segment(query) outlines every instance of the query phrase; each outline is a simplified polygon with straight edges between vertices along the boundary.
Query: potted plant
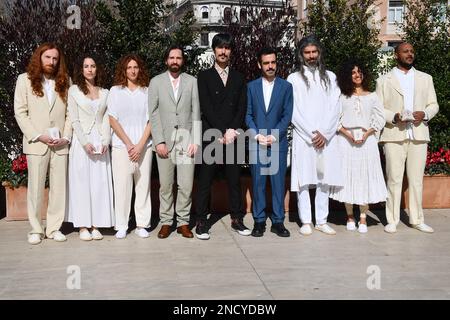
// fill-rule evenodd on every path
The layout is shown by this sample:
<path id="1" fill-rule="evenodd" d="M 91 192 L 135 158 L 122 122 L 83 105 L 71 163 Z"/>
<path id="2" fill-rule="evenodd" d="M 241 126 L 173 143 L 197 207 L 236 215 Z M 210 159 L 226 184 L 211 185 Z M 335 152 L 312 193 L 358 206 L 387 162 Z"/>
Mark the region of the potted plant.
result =
<path id="1" fill-rule="evenodd" d="M 6 199 L 6 220 L 10 221 L 15 220 L 27 220 L 27 183 L 28 173 L 27 160 L 24 154 L 17 155 L 13 153 L 6 156 L 2 155 L 0 158 L 0 178 L 2 185 L 5 189 Z M 47 208 L 48 195 L 47 188 L 44 197 L 44 204 L 43 208 Z"/>
<path id="2" fill-rule="evenodd" d="M 450 150 L 448 149 L 441 148 L 436 151 L 428 151 L 425 172 L 424 181 L 423 202 L 424 202 L 423 206 L 427 208 L 450 208 Z"/>

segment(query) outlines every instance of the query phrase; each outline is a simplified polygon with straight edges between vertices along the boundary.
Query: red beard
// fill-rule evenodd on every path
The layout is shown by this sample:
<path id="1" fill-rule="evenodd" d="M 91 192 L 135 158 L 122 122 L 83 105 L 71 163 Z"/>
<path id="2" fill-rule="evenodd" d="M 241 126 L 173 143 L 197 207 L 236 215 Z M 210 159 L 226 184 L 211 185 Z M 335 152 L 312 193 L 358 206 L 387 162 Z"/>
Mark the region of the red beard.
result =
<path id="1" fill-rule="evenodd" d="M 55 73 L 55 68 L 52 66 L 48 65 L 44 65 L 42 68 L 44 73 L 50 75 L 54 75 Z"/>

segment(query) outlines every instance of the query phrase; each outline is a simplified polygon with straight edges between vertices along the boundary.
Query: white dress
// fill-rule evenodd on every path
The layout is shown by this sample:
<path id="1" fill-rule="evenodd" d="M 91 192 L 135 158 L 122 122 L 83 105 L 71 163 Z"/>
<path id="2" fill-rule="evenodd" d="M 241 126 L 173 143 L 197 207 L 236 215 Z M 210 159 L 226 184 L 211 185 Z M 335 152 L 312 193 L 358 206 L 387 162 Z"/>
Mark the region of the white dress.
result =
<path id="1" fill-rule="evenodd" d="M 79 141 L 75 134 L 74 135 L 69 153 L 69 194 L 68 221 L 73 223 L 74 227 L 112 227 L 115 223 L 115 217 L 113 209 L 113 195 L 111 165 L 109 150 L 103 155 L 88 155 Z M 101 146 L 101 138 L 96 124 L 88 136 L 88 141 L 94 146 Z M 94 114 L 98 111 L 100 99 L 88 101 L 92 109 Z"/>
<path id="2" fill-rule="evenodd" d="M 319 77 L 319 70 L 312 73 L 309 69 L 305 69 L 305 75 L 308 79 L 310 84 L 309 89 L 298 71 L 290 74 L 287 80 L 293 85 L 293 92 L 294 104 L 292 121 L 293 127 L 291 176 L 291 191 L 300 191 L 301 187 L 320 184 L 330 186 L 341 186 L 343 182 L 340 162 L 337 156 L 338 152 L 335 136 L 340 114 L 339 101 L 340 90 L 336 82 L 336 77 L 334 73 L 327 71 L 330 81 L 329 88 L 325 88 Z M 321 151 L 315 150 L 312 141 L 316 129 L 327 139 L 327 143 Z"/>
<path id="3" fill-rule="evenodd" d="M 343 188 L 331 188 L 330 193 L 331 198 L 341 202 L 362 205 L 386 201 L 387 194 L 385 181 L 382 170 L 378 146 L 378 137 L 385 124 L 385 120 L 383 111 L 383 107 L 376 93 L 371 93 L 365 96 L 355 96 L 347 97 L 342 95 L 340 99 L 341 105 L 341 112 L 340 125 L 348 129 L 367 129 L 372 128 L 376 130 L 376 134 L 370 135 L 365 142 L 361 145 L 352 144 L 344 135 L 340 134 L 337 136 L 344 177 L 344 184 Z"/>

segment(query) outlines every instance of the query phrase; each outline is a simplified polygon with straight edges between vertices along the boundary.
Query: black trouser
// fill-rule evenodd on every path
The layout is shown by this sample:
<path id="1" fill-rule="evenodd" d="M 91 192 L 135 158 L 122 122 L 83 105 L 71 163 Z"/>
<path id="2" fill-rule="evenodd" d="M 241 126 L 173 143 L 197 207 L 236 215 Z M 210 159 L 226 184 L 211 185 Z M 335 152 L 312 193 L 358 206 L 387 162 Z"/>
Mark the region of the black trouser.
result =
<path id="1" fill-rule="evenodd" d="M 196 206 L 197 220 L 206 220 L 209 209 L 209 205 L 211 193 L 211 189 L 216 170 L 219 168 L 225 170 L 225 177 L 227 181 L 229 197 L 230 207 L 231 212 L 230 215 L 232 219 L 241 219 L 245 216 L 243 205 L 240 177 L 241 167 L 236 160 L 237 156 L 235 151 L 235 156 L 232 163 L 225 163 L 227 149 L 232 146 L 223 146 L 223 160 L 222 157 L 211 164 L 206 164 L 204 160 L 200 166 L 198 177 L 197 186 Z"/>

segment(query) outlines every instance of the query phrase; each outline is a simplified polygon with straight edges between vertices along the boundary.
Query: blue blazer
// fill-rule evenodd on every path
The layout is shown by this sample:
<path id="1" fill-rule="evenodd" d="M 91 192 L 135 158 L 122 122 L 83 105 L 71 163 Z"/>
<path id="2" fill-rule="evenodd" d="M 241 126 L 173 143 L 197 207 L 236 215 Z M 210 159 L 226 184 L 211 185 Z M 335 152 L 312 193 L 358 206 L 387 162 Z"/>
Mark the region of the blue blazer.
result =
<path id="1" fill-rule="evenodd" d="M 266 111 L 264 102 L 262 78 L 259 78 L 248 83 L 247 96 L 247 104 L 246 123 L 249 128 L 255 131 L 250 136 L 252 140 L 258 132 L 267 135 L 273 135 L 276 139 L 275 143 L 279 143 L 279 150 L 287 152 L 288 148 L 287 133 L 287 129 L 291 121 L 293 110 L 293 91 L 291 83 L 276 76 L 268 110 Z"/>

